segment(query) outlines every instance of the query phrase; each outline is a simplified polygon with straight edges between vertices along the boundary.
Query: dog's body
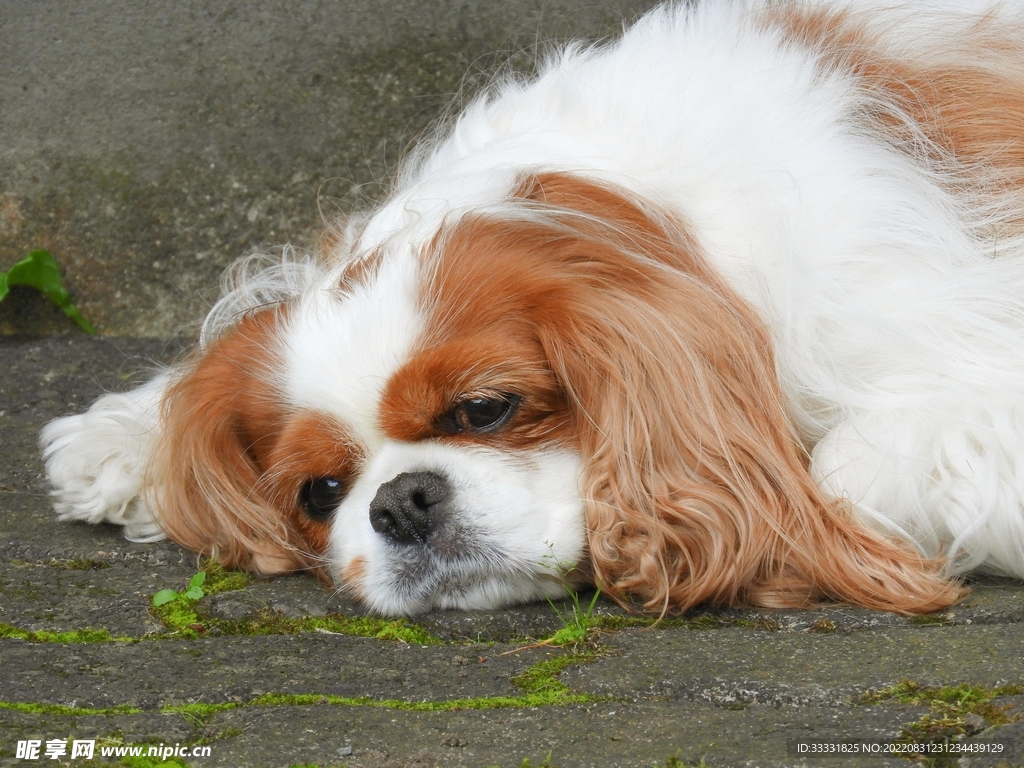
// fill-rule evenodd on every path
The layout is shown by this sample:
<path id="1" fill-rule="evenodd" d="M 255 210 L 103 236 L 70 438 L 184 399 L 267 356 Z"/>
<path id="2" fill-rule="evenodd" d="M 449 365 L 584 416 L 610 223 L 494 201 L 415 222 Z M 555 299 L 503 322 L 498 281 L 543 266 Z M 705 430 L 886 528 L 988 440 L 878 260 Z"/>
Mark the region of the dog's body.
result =
<path id="1" fill-rule="evenodd" d="M 89 412 L 49 424 L 42 437 L 61 518 L 120 522 L 136 539 L 166 534 L 187 546 L 266 573 L 318 566 L 373 610 L 401 614 L 439 607 L 489 607 L 558 593 L 571 566 L 620 600 L 638 599 L 649 610 L 682 610 L 705 600 L 799 606 L 827 598 L 900 611 L 934 611 L 960 595 L 948 577 L 975 567 L 1024 578 L 1024 6 L 1000 5 L 743 3 L 714 1 L 653 11 L 613 44 L 594 49 L 572 47 L 553 58 L 533 82 L 499 84 L 410 160 L 389 199 L 313 259 L 238 268 L 208 320 L 198 353 L 136 392 L 103 397 Z"/>

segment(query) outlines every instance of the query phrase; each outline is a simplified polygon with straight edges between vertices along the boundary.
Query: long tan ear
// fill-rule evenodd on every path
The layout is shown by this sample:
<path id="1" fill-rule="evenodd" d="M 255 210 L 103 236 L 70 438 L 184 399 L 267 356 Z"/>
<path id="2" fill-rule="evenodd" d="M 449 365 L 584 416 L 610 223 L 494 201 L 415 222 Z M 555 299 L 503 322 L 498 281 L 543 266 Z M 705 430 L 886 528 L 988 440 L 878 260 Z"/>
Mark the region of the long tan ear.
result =
<path id="1" fill-rule="evenodd" d="M 824 498 L 808 474 L 806 457 L 791 428 L 777 380 L 770 338 L 755 312 L 706 265 L 694 240 L 681 228 L 604 187 L 564 176 L 550 175 L 536 179 L 525 195 L 546 207 L 565 229 L 573 228 L 577 242 L 546 255 L 572 271 L 572 289 L 559 321 L 541 330 L 548 356 L 575 409 L 584 468 L 583 486 L 595 579 L 604 590 L 624 603 L 639 599 L 647 611 L 681 611 L 704 602 L 784 607 L 833 600 L 901 612 L 932 612 L 957 600 L 962 590 L 940 576 L 941 563 L 924 559 L 905 546 L 885 539 L 854 522 L 843 504 Z"/>
<path id="2" fill-rule="evenodd" d="M 161 526 L 170 538 L 193 551 L 217 557 L 223 565 L 242 567 L 269 574 L 294 570 L 307 564 L 283 513 L 275 509 L 260 493 L 261 460 L 269 454 L 280 427 L 281 406 L 272 386 L 274 329 L 281 310 L 267 310 L 244 318 L 229 332 L 187 361 L 165 396 L 161 414 L 161 438 L 149 465 L 146 485 Z"/>

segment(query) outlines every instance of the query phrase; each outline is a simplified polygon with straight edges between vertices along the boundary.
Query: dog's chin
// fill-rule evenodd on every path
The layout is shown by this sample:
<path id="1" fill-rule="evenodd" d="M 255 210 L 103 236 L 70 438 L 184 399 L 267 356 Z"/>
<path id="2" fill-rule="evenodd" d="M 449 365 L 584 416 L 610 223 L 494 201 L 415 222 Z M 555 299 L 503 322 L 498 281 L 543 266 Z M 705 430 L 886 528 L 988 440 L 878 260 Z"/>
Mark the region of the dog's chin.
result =
<path id="1" fill-rule="evenodd" d="M 452 557 L 440 554 L 428 545 L 393 549 L 371 567 L 367 578 L 357 583 L 346 583 L 339 578 L 343 591 L 348 592 L 373 613 L 392 616 L 413 616 L 436 610 L 481 610 L 494 609 L 546 599 L 556 599 L 564 596 L 568 589 L 582 586 L 586 579 L 566 561 L 549 567 L 541 555 L 535 558 L 515 558 L 500 550 L 482 551 Z"/>

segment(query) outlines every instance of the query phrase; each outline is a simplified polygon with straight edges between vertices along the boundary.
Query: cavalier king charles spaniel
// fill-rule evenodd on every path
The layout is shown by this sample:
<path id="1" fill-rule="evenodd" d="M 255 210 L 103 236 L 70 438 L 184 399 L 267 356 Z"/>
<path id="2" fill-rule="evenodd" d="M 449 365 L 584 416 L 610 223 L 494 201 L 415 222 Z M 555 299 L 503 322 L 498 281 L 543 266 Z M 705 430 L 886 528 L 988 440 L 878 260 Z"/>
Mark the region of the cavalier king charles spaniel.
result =
<path id="1" fill-rule="evenodd" d="M 625 605 L 664 615 L 704 603 L 785 607 L 834 601 L 905 613 L 941 610 L 964 594 L 957 577 L 972 568 L 1024 578 L 1024 4 L 1011 2 L 705 0 L 654 9 L 612 43 L 566 46 L 545 59 L 534 78 L 502 78 L 412 152 L 388 197 L 374 210 L 333 227 L 316 254 L 248 257 L 229 272 L 194 353 L 133 392 L 105 395 L 85 413 L 56 420 L 41 435 L 60 518 L 120 524 L 135 541 L 162 538 L 264 575 L 312 569 L 376 613 L 413 614 L 437 608 L 491 608 L 560 594 L 586 581 Z"/>

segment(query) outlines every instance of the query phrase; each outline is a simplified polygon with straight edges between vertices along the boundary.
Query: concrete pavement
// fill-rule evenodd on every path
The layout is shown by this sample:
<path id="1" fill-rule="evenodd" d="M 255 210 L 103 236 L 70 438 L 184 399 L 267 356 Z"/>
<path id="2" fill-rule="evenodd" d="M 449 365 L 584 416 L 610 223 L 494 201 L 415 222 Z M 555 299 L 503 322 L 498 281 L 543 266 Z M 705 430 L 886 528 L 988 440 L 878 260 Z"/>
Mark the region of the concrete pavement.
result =
<path id="1" fill-rule="evenodd" d="M 979 582 L 965 602 L 939 615 L 913 618 L 840 607 L 811 611 L 703 611 L 653 627 L 632 621 L 611 604 L 600 600 L 586 641 L 573 648 L 538 644 L 565 624 L 546 603 L 489 612 L 439 612 L 404 622 L 369 620 L 354 606 L 305 575 L 259 581 L 214 574 L 206 585 L 211 594 L 177 614 L 150 608 L 152 594 L 167 587 L 181 592 L 201 565 L 174 544 L 129 544 L 114 527 L 55 523 L 36 445 L 38 430 L 47 419 L 79 409 L 103 390 L 129 385 L 132 373 L 177 355 L 177 346 L 160 341 L 66 337 L 0 339 L 0 447 L 0 766 L 33 764 L 16 758 L 18 741 L 91 739 L 108 746 L 209 746 L 209 757 L 181 759 L 189 766 L 512 767 L 905 765 L 901 758 L 807 760 L 788 751 L 789 739 L 910 740 L 971 735 L 984 741 L 1020 742 L 1012 756 L 933 764 L 1024 765 L 1024 722 L 1016 721 L 1024 702 L 1024 586 L 999 578 Z"/>

